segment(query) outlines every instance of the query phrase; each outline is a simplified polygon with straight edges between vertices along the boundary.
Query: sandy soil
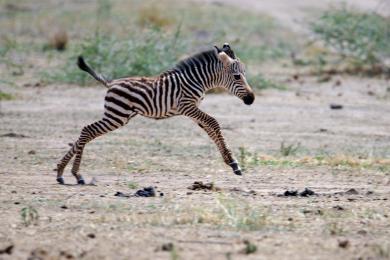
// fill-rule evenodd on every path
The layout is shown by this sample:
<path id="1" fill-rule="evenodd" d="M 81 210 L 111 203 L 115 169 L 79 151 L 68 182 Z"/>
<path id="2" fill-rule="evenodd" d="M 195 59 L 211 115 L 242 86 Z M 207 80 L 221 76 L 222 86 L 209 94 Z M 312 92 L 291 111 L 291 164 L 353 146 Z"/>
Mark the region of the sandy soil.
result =
<path id="1" fill-rule="evenodd" d="M 118 257 L 125 259 L 172 259 L 177 255 L 182 259 L 238 259 L 244 257 L 251 259 L 330 259 L 345 259 L 389 257 L 390 251 L 388 240 L 390 227 L 389 216 L 390 182 L 389 173 L 371 169 L 320 167 L 284 167 L 260 166 L 248 170 L 243 177 L 234 176 L 223 164 L 216 149 L 203 132 L 188 119 L 180 117 L 158 121 L 137 117 L 124 128 L 99 139 L 87 146 L 81 170 L 88 181 L 96 177 L 97 186 L 62 186 L 56 184 L 53 169 L 57 161 L 68 149 L 67 144 L 76 138 L 82 126 L 99 118 L 105 89 L 99 88 L 82 88 L 63 85 L 39 88 L 17 88 L 19 99 L 1 103 L 0 134 L 15 133 L 27 136 L 22 138 L 1 137 L 0 203 L 0 250 L 10 244 L 15 246 L 12 255 L 0 254 L 3 259 L 24 259 L 28 256 L 41 254 L 48 258 L 82 257 L 89 259 Z M 389 157 L 390 137 L 390 106 L 386 97 L 387 81 L 340 78 L 342 85 L 334 88 L 332 81 L 321 85 L 308 78 L 302 85 L 291 81 L 292 91 L 263 91 L 252 107 L 245 106 L 237 98 L 226 95 L 208 95 L 202 105 L 203 109 L 216 117 L 222 125 L 230 146 L 237 152 L 239 146 L 265 154 L 276 154 L 282 141 L 299 142 L 308 154 L 324 150 L 344 154 L 364 153 L 381 158 Z M 114 196 L 115 192 L 135 193 L 134 184 L 139 187 L 156 186 L 165 196 L 152 198 L 122 198 Z M 25 226 L 20 215 L 21 208 L 32 205 L 38 211 L 39 219 L 35 225 Z M 221 192 L 203 191 L 191 191 L 187 188 L 195 181 L 212 182 L 221 188 Z M 309 197 L 278 197 L 287 189 L 303 190 L 307 186 L 319 195 Z M 257 253 L 246 255 L 242 253 L 245 238 L 257 245 Z M 255 210 L 257 226 L 251 227 L 244 219 L 248 217 L 245 207 Z M 161 251 L 162 244 L 173 242 L 176 249 L 172 252 Z M 331 110 L 328 105 L 333 102 L 343 104 L 345 109 Z M 223 213 L 226 207 L 236 209 L 238 213 L 231 215 Z M 65 176 L 68 183 L 75 183 L 68 171 Z M 357 194 L 342 193 L 352 188 L 356 189 Z M 367 95 L 367 87 L 376 94 Z M 224 205 L 224 198 L 231 202 Z M 247 223 L 240 226 L 240 221 Z"/>
<path id="2" fill-rule="evenodd" d="M 228 95 L 208 95 L 201 108 L 218 119 L 229 144 L 238 157 L 239 147 L 267 158 L 278 158 L 277 162 L 270 162 L 248 168 L 243 177 L 235 176 L 223 163 L 217 150 L 203 131 L 190 120 L 180 117 L 157 121 L 136 117 L 125 127 L 98 139 L 86 146 L 81 172 L 89 183 L 93 178 L 97 186 L 58 185 L 52 170 L 78 135 L 82 127 L 100 118 L 105 90 L 99 87 L 81 87 L 65 85 L 38 87 L 23 87 L 23 82 L 18 82 L 17 86 L 3 89 L 17 96 L 15 100 L 0 102 L 0 259 L 64 259 L 68 258 L 101 259 L 390 259 L 390 175 L 388 163 L 379 163 L 375 166 L 331 165 L 314 166 L 293 163 L 298 159 L 314 156 L 343 156 L 360 159 L 373 158 L 381 162 L 390 157 L 390 83 L 386 80 L 336 76 L 325 83 L 318 83 L 316 78 L 300 78 L 296 81 L 286 74 L 287 91 L 269 90 L 258 93 L 255 103 L 249 107 L 236 98 Z M 322 8 L 335 1 L 244 1 L 249 7 L 268 12 L 298 31 L 302 28 L 296 21 L 304 18 L 304 10 Z M 114 196 L 118 192 L 133 194 L 140 188 L 153 186 L 164 195 L 150 198 Z M 283 141 L 289 144 L 300 143 L 301 148 L 294 157 L 280 158 L 279 149 Z M 218 187 L 218 191 L 188 189 L 195 181 L 212 182 Z M 39 218 L 27 226 L 21 210 L 30 206 L 37 211 Z M 316 192 L 314 196 L 282 196 L 286 190 L 302 190 L 306 187 Z M 376 8 L 378 1 L 363 1 L 352 1 L 360 8 Z M 258 247 L 254 253 L 245 254 L 245 239 Z M 64 177 L 69 184 L 76 183 L 67 169 Z M 333 110 L 328 107 L 331 103 L 343 105 L 343 109 Z M 174 249 L 169 249 L 168 243 L 172 243 Z"/>

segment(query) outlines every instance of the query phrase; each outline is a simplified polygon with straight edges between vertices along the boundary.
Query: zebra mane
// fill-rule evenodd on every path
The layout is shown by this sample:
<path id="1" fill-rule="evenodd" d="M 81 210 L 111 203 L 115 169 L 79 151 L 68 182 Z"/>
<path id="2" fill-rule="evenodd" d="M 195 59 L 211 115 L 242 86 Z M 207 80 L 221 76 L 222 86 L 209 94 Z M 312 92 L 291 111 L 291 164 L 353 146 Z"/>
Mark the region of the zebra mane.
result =
<path id="1" fill-rule="evenodd" d="M 200 52 L 189 57 L 184 59 L 177 64 L 171 69 L 173 70 L 181 70 L 189 66 L 193 66 L 194 62 L 197 61 L 204 61 L 217 60 L 218 58 L 215 49 L 210 49 L 202 52 Z"/>

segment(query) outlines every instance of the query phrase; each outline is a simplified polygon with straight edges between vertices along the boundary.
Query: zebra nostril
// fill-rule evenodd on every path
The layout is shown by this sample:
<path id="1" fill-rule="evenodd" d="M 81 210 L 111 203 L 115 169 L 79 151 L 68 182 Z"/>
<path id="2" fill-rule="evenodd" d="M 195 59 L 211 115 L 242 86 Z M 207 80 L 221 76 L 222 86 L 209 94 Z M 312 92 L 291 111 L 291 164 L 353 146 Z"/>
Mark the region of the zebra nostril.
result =
<path id="1" fill-rule="evenodd" d="M 249 93 L 249 94 L 243 97 L 243 100 L 246 105 L 251 105 L 254 101 L 255 98 L 253 93 Z"/>

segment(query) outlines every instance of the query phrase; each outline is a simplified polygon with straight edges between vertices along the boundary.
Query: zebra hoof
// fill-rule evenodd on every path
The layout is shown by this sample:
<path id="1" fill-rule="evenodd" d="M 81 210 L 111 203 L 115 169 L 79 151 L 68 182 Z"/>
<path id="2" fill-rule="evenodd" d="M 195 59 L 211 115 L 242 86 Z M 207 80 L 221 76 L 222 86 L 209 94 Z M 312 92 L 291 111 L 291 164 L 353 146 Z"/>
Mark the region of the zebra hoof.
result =
<path id="1" fill-rule="evenodd" d="M 237 169 L 239 170 L 235 170 L 234 173 L 237 175 L 242 176 L 242 174 L 241 170 Z"/>
<path id="2" fill-rule="evenodd" d="M 78 181 L 78 184 L 81 185 L 85 185 L 85 183 L 84 179 L 80 178 Z"/>
<path id="3" fill-rule="evenodd" d="M 65 184 L 64 179 L 63 177 L 59 177 L 56 179 L 59 184 L 64 185 Z"/>

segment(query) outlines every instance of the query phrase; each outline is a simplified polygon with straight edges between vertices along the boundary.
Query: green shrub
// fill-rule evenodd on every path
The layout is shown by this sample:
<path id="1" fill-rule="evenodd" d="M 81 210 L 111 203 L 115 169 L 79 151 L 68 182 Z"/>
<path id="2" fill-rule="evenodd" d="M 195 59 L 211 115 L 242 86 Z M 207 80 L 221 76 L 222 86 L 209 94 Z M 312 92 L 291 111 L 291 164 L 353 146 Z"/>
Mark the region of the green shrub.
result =
<path id="1" fill-rule="evenodd" d="M 27 206 L 27 207 L 22 208 L 20 212 L 20 215 L 22 219 L 23 224 L 26 226 L 28 226 L 32 224 L 37 224 L 38 222 L 39 216 L 38 212 L 35 208 L 31 206 Z"/>
<path id="2" fill-rule="evenodd" d="M 275 81 L 264 78 L 261 74 L 256 74 L 258 75 L 248 75 L 247 77 L 249 85 L 255 90 L 260 90 L 273 88 L 274 89 L 285 90 L 288 88 L 284 85 L 276 82 Z"/>
<path id="3" fill-rule="evenodd" d="M 361 13 L 351 10 L 344 6 L 339 9 L 333 9 L 326 12 L 315 22 L 311 24 L 311 29 L 317 37 L 343 57 L 352 58 L 357 62 L 362 64 L 365 63 L 374 64 L 383 63 L 385 59 L 390 57 L 390 18 L 383 17 L 377 14 L 371 13 Z"/>
<path id="4" fill-rule="evenodd" d="M 4 92 L 0 90 L 0 101 L 6 100 L 10 100 L 14 99 L 14 96 L 8 93 Z"/>
<path id="5" fill-rule="evenodd" d="M 76 65 L 77 55 L 83 55 L 89 65 L 97 71 L 110 78 L 117 78 L 131 76 L 148 76 L 155 75 L 173 66 L 177 61 L 183 47 L 182 41 L 179 41 L 179 30 L 173 35 L 163 33 L 157 30 L 148 30 L 147 32 L 125 39 L 120 39 L 114 36 L 108 36 L 97 34 L 78 45 L 71 51 L 71 55 L 67 58 L 68 62 L 63 67 L 44 72 L 44 79 L 50 82 L 61 82 L 79 84 L 84 85 L 92 81 L 91 77 L 86 73 L 80 70 Z"/>

